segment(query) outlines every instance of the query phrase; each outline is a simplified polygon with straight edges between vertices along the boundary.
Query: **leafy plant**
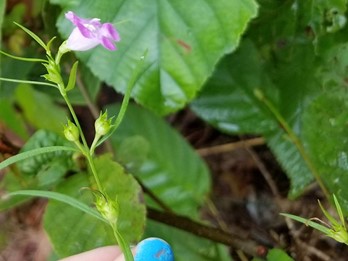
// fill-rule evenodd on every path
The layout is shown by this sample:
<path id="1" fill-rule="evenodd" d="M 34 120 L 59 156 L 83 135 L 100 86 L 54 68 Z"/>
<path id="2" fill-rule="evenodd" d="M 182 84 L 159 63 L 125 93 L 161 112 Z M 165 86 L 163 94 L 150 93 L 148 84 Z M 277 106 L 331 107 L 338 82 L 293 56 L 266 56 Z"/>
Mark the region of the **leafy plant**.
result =
<path id="1" fill-rule="evenodd" d="M 1 154 L 0 169 L 7 169 L 0 187 L 12 197 L 0 202 L 0 209 L 7 209 L 28 200 L 29 196 L 42 196 L 50 198 L 44 217 L 45 228 L 58 255 L 65 256 L 118 241 L 131 261 L 129 244 L 138 242 L 143 235 L 157 235 L 167 240 L 173 247 L 177 260 L 230 260 L 227 248 L 217 243 L 145 219 L 145 208 L 186 216 L 204 226 L 199 209 L 207 203 L 212 184 L 212 178 L 206 165 L 181 135 L 165 122 L 164 117 L 187 108 L 214 128 L 229 135 L 261 135 L 290 180 L 289 199 L 299 198 L 313 182 L 328 199 L 334 193 L 334 201 L 339 217 L 338 222 L 319 205 L 331 224 L 327 225 L 288 214 L 283 214 L 323 232 L 341 242 L 347 242 L 344 218 L 348 212 L 347 172 L 348 166 L 347 153 L 347 73 L 348 57 L 347 53 L 348 29 L 346 16 L 348 0 L 302 1 L 252 0 L 192 0 L 189 5 L 185 0 L 149 1 L 111 0 L 50 0 L 40 9 L 41 1 L 32 9 L 36 27 L 29 29 L 12 21 L 26 23 L 25 4 L 19 5 L 7 12 L 4 1 L 0 3 L 0 23 L 3 27 L 3 38 L 1 47 L 0 124 L 20 141 L 20 153 L 10 158 L 5 152 Z M 103 98 L 104 82 L 125 97 L 120 105 L 110 98 L 101 113 L 97 105 L 99 97 Z M 95 125 L 94 132 L 79 123 L 75 109 L 89 107 Z M 270 250 L 265 260 L 292 260 L 284 251 L 276 248 Z M 105 141 L 108 155 L 99 156 L 101 146 Z M 81 27 L 89 32 L 84 34 L 76 35 L 76 29 Z M 59 33 L 63 40 L 53 37 L 52 33 Z M 128 104 L 131 98 L 140 105 Z M 61 238 L 74 228 L 76 232 Z M 62 207 L 63 202 L 72 203 L 67 207 Z M 73 42 L 74 37 L 83 41 Z M 87 237 L 92 229 L 95 234 Z"/>

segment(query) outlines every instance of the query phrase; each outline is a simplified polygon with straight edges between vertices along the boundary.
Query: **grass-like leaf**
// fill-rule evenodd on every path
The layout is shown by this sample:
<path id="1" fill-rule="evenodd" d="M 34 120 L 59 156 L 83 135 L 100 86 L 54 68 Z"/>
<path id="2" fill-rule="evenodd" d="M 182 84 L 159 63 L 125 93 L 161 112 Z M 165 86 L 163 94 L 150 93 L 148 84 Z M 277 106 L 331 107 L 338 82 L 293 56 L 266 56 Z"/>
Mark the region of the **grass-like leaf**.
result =
<path id="1" fill-rule="evenodd" d="M 46 44 L 34 33 L 30 30 L 23 26 L 15 22 L 14 23 L 29 35 L 40 45 L 47 51 L 45 52 L 49 52 L 49 50 Z"/>
<path id="2" fill-rule="evenodd" d="M 335 195 L 333 195 L 334 201 L 337 211 L 338 214 L 342 225 L 346 231 L 346 228 L 344 216 L 340 205 Z"/>
<path id="3" fill-rule="evenodd" d="M 77 69 L 78 65 L 78 61 L 76 61 L 73 65 L 71 69 L 68 83 L 65 90 L 68 91 L 72 90 L 75 86 L 76 81 Z"/>
<path id="4" fill-rule="evenodd" d="M 34 156 L 50 152 L 61 151 L 78 151 L 76 148 L 64 146 L 52 146 L 48 147 L 45 147 L 32 150 L 21 153 L 11 157 L 0 163 L 0 170 L 12 164 Z"/>
<path id="5" fill-rule="evenodd" d="M 96 210 L 91 208 L 83 202 L 79 201 L 72 197 L 59 193 L 50 191 L 32 190 L 22 190 L 20 191 L 12 192 L 7 195 L 10 196 L 27 196 L 42 197 L 59 201 L 78 209 L 102 221 L 106 223 L 108 223 Z"/>
<path id="6" fill-rule="evenodd" d="M 280 213 L 280 215 L 287 217 L 302 223 L 313 228 L 318 230 L 327 235 L 329 235 L 331 234 L 331 230 L 325 226 L 322 225 L 313 221 L 297 216 L 290 214 L 284 213 Z"/>

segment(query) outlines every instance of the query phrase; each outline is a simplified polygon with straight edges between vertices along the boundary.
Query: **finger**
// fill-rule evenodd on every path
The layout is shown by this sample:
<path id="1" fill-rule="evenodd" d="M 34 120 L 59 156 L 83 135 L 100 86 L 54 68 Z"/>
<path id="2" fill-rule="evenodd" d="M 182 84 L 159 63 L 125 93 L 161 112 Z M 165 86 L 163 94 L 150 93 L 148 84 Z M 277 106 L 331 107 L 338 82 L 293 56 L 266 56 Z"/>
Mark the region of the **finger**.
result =
<path id="1" fill-rule="evenodd" d="M 123 254 L 119 256 L 115 259 L 112 261 L 125 261 L 124 255 Z M 133 256 L 134 256 L 136 252 L 136 248 L 133 248 L 132 251 Z"/>
<path id="2" fill-rule="evenodd" d="M 65 258 L 59 261 L 96 261 L 94 260 L 103 261 L 110 261 L 114 260 L 120 256 L 122 256 L 122 252 L 121 251 L 118 247 L 114 246 L 105 246 L 107 247 L 102 247 L 76 255 Z"/>

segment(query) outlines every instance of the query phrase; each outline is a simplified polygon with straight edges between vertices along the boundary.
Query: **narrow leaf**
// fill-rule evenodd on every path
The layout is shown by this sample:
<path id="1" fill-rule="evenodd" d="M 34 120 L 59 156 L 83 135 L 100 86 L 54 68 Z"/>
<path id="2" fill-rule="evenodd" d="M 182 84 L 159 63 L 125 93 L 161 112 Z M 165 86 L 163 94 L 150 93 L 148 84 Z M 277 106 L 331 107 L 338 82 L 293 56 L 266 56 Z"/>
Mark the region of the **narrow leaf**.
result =
<path id="1" fill-rule="evenodd" d="M 27 196 L 42 197 L 59 201 L 69 205 L 82 211 L 106 223 L 108 222 L 95 210 L 91 208 L 83 202 L 79 201 L 72 197 L 59 193 L 50 191 L 32 190 L 21 190 L 23 191 L 18 191 L 9 193 L 8 196 L 18 196 L 20 195 Z"/>
<path id="2" fill-rule="evenodd" d="M 287 217 L 302 223 L 306 225 L 307 226 L 309 226 L 322 232 L 327 235 L 331 235 L 331 230 L 328 228 L 322 225 L 307 219 L 290 214 L 284 213 L 280 213 L 280 215 Z"/>
<path id="3" fill-rule="evenodd" d="M 67 92 L 71 90 L 75 87 L 77 71 L 78 65 L 78 61 L 76 61 L 73 65 L 71 69 L 70 75 L 69 78 L 68 84 L 66 88 L 66 90 Z"/>
<path id="4" fill-rule="evenodd" d="M 2 169 L 12 164 L 23 160 L 31 157 L 50 152 L 61 151 L 77 151 L 77 149 L 72 147 L 60 146 L 51 146 L 49 147 L 45 147 L 21 153 L 11 157 L 0 163 L 0 169 Z"/>
<path id="5" fill-rule="evenodd" d="M 333 226 L 339 226 L 338 222 L 328 213 L 322 205 L 320 201 L 318 200 L 319 205 L 322 211 L 326 217 L 330 222 Z"/>
<path id="6" fill-rule="evenodd" d="M 28 34 L 40 45 L 47 51 L 49 51 L 49 50 L 45 43 L 34 33 L 25 27 L 15 22 L 14 22 L 15 24 Z"/>
<path id="7" fill-rule="evenodd" d="M 335 195 L 333 195 L 334 201 L 337 211 L 338 214 L 343 227 L 344 227 L 345 231 L 346 229 L 346 228 L 344 216 L 340 205 Z"/>

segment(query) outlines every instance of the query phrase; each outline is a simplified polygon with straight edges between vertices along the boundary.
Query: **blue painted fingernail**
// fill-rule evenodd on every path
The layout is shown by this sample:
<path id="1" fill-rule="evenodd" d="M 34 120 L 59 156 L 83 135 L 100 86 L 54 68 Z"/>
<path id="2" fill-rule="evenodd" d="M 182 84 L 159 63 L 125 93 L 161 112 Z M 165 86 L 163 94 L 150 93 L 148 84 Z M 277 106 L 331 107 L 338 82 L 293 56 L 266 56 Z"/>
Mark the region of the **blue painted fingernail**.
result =
<path id="1" fill-rule="evenodd" d="M 136 250 L 135 261 L 174 261 L 174 258 L 172 250 L 169 244 L 165 241 L 159 238 L 147 238 L 139 243 L 136 248 Z"/>

